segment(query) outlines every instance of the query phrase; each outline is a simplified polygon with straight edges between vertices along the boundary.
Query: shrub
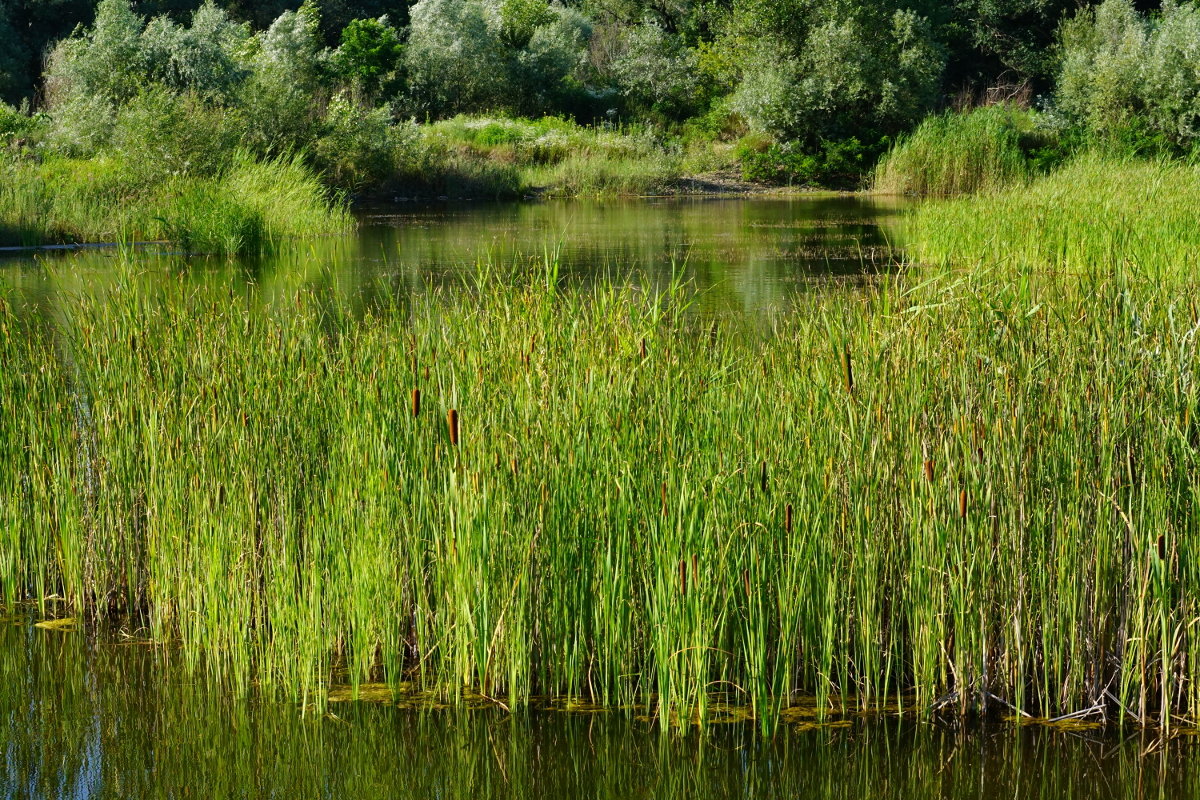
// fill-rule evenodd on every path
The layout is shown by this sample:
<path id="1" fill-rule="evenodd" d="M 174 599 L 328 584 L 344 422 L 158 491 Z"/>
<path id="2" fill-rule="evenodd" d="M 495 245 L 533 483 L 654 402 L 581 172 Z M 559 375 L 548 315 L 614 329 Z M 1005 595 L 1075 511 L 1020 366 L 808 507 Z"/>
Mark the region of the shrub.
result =
<path id="1" fill-rule="evenodd" d="M 769 183 L 786 183 L 842 189 L 858 188 L 873 152 L 855 137 L 838 140 L 820 140 L 814 147 L 797 140 L 778 143 L 761 134 L 745 136 L 734 150 L 745 179 Z"/>
<path id="2" fill-rule="evenodd" d="M 84 157 L 93 155 L 108 143 L 115 123 L 116 108 L 112 100 L 102 96 L 77 93 L 69 96 L 55 105 L 49 113 L 50 122 L 45 139 L 46 146 L 55 152 L 72 157 Z"/>
<path id="3" fill-rule="evenodd" d="M 409 82 L 410 99 L 416 109 L 430 115 L 445 115 L 462 111 L 504 107 L 508 105 L 512 90 L 512 67 L 507 50 L 501 38 L 501 23 L 495 8 L 479 0 L 419 0 L 410 10 L 411 25 L 405 61 Z"/>
<path id="4" fill-rule="evenodd" d="M 741 35 L 726 38 L 724 48 L 735 51 L 741 77 L 731 99 L 733 108 L 758 128 L 782 141 L 801 139 L 814 152 L 822 140 L 841 140 L 852 136 L 871 141 L 914 125 L 936 102 L 944 59 L 926 20 L 905 9 L 887 13 L 885 5 L 820 3 L 811 12 L 795 13 L 808 24 L 795 23 L 777 8 L 741 19 Z"/>
<path id="5" fill-rule="evenodd" d="M 220 172 L 229 165 L 243 134 L 241 119 L 236 113 L 225 108 L 208 106 L 194 93 L 178 95 L 162 88 L 153 88 L 136 97 L 118 111 L 111 135 L 111 147 L 126 165 L 134 180 L 147 185 L 178 175 L 212 176 Z"/>
<path id="6" fill-rule="evenodd" d="M 249 26 L 233 21 L 224 10 L 207 1 L 194 12 L 190 28 L 177 25 L 165 16 L 152 19 L 141 35 L 141 46 L 149 79 L 177 90 L 195 92 L 205 97 L 221 100 L 229 99 L 249 73 L 242 59 L 250 37 Z"/>
<path id="7" fill-rule="evenodd" d="M 314 143 L 313 154 L 317 167 L 333 185 L 353 191 L 371 183 L 381 183 L 395 172 L 398 139 L 408 132 L 405 127 L 396 128 L 392 124 L 390 111 L 386 108 L 367 109 L 357 106 L 346 93 L 340 93 L 328 104 L 323 126 L 323 135 Z"/>
<path id="8" fill-rule="evenodd" d="M 574 79 L 586 61 L 587 47 L 592 31 L 588 20 L 572 9 L 554 6 L 542 22 L 533 29 L 525 46 L 517 52 L 515 82 L 518 93 L 517 110 L 525 114 L 543 114 L 574 101 L 570 96 L 582 90 L 582 85 Z"/>
<path id="9" fill-rule="evenodd" d="M 379 93 L 390 94 L 398 88 L 398 76 L 403 50 L 399 34 L 388 21 L 387 16 L 376 19 L 359 19 L 351 21 L 342 31 L 340 45 L 331 58 L 331 64 L 336 76 L 344 82 L 352 85 L 369 97 Z"/>
<path id="10" fill-rule="evenodd" d="M 657 25 L 645 23 L 627 29 L 622 32 L 618 51 L 611 63 L 612 77 L 632 108 L 657 113 L 673 119 L 681 119 L 696 113 L 700 108 L 702 96 L 698 55 L 687 47 L 680 36 L 668 33 Z"/>
<path id="11" fill-rule="evenodd" d="M 37 126 L 37 121 L 30 115 L 25 107 L 19 109 L 0 101 L 0 146 L 4 145 L 7 141 L 27 136 L 31 134 Z"/>
<path id="12" fill-rule="evenodd" d="M 1166 3 L 1157 18 L 1139 14 L 1130 0 L 1106 0 L 1094 9 L 1083 10 L 1061 28 L 1061 58 L 1055 102 L 1057 109 L 1114 145 L 1138 152 L 1190 149 L 1200 136 L 1200 34 L 1200 11 L 1194 3 Z"/>
<path id="13" fill-rule="evenodd" d="M 46 90 L 52 105 L 79 97 L 96 98 L 101 101 L 118 102 L 134 96 L 145 82 L 147 63 L 142 37 L 145 21 L 133 11 L 129 0 L 100 0 L 93 27 L 59 43 L 49 56 L 45 80 Z"/>

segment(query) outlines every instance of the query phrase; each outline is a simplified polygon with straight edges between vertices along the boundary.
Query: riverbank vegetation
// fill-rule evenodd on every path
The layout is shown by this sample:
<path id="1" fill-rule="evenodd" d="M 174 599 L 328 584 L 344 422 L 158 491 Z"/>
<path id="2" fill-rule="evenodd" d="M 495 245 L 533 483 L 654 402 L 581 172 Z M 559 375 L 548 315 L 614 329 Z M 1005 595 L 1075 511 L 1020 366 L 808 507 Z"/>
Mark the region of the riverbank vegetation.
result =
<path id="1" fill-rule="evenodd" d="M 937 194 L 984 190 L 1043 174 L 1083 152 L 1179 158 L 1193 151 L 1200 84 L 1193 54 L 1200 41 L 1200 14 L 1193 3 L 1170 3 L 1151 15 L 1127 0 L 1075 7 L 1075 3 L 736 2 L 677 6 L 591 0 L 567 5 L 541 0 L 384 0 L 351 4 L 132 3 L 122 0 L 70 4 L 62 19 L 48 19 L 38 3 L 2 0 L 0 15 L 0 92 L 14 105 L 0 105 L 1 159 L 13 188 L 0 211 L 4 243 L 168 236 L 210 250 L 345 227 L 344 203 L 357 197 L 447 199 L 671 193 L 744 181 L 854 189 L 872 182 L 878 191 Z M 319 181 L 321 193 L 306 187 L 303 225 L 270 224 L 266 235 L 222 184 L 255 164 L 279 177 L 286 162 L 289 182 Z M 232 198 L 219 234 L 179 229 L 194 193 Z M 79 172 L 111 175 L 120 188 L 103 194 L 104 214 L 76 213 L 98 201 L 90 183 L 68 177 Z M 29 199 L 45 176 L 54 182 L 55 209 Z M 688 181 L 715 173 L 721 181 Z"/>
<path id="2" fill-rule="evenodd" d="M 1200 232 L 1194 222 L 1196 208 L 1200 206 L 1200 167 L 1166 160 L 1116 159 L 1094 155 L 1076 160 L 1051 175 L 1001 191 L 975 197 L 928 203 L 917 208 L 906 222 L 906 241 L 912 258 L 934 265 L 975 265 L 1022 273 L 1059 272 L 1099 276 L 1135 273 L 1150 279 L 1197 274 Z"/>
<path id="3" fill-rule="evenodd" d="M 670 723 L 704 720 L 713 693 L 730 693 L 769 730 L 798 692 L 817 696 L 819 708 L 909 705 L 925 714 L 1017 709 L 1046 716 L 1084 711 L 1118 720 L 1179 724 L 1200 719 L 1200 637 L 1197 633 L 1195 323 L 1187 273 L 1154 274 L 1129 261 L 1106 271 L 1020 275 L 1001 265 L 935 275 L 903 274 L 864 286 L 815 288 L 765 327 L 689 313 L 687 288 L 564 285 L 553 270 L 514 279 L 493 263 L 453 292 L 431 292 L 352 320 L 323 294 L 301 290 L 260 308 L 240 293 L 179 283 L 153 290 L 130 268 L 100 294 L 59 293 L 52 329 L 32 325 L 11 294 L 0 311 L 0 553 L 3 602 L 63 597 L 71 614 L 106 621 L 177 646 L 184 662 L 242 686 L 252 682 L 312 703 L 329 680 L 415 682 L 455 698 L 464 687 L 513 709 L 547 693 L 645 709 Z"/>

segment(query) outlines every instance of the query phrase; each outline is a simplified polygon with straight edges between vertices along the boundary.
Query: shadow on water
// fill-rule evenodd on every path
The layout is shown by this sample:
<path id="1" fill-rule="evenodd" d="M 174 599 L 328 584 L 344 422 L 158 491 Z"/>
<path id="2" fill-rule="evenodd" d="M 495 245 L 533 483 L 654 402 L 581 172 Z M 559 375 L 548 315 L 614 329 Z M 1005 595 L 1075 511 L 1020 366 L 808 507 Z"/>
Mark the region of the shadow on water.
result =
<path id="1" fill-rule="evenodd" d="M 0 767 L 0 798 L 234 797 L 257 798 L 728 798 L 732 797 L 857 798 L 1193 798 L 1200 789 L 1200 759 L 1192 742 L 1180 739 L 1158 747 L 1138 736 L 1123 739 L 1098 733 L 1031 730 L 1007 726 L 954 730 L 910 722 L 861 721 L 847 727 L 810 730 L 788 728 L 765 740 L 748 725 L 715 726 L 707 737 L 665 735 L 620 713 L 578 714 L 546 712 L 508 715 L 498 710 L 420 713 L 371 702 L 333 704 L 331 716 L 302 716 L 296 705 L 237 699 L 202 683 L 184 682 L 161 650 L 139 643 L 91 644 L 84 634 L 42 629 L 9 620 L 0 624 L 0 732 L 5 746 Z"/>

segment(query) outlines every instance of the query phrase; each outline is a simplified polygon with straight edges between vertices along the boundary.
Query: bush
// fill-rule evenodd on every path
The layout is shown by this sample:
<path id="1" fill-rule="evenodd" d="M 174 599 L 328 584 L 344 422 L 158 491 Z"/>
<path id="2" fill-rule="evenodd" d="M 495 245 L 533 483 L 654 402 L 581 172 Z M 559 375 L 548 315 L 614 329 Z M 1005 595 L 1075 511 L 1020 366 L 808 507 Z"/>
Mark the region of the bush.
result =
<path id="1" fill-rule="evenodd" d="M 1096 8 L 1084 10 L 1063 26 L 1061 33 L 1061 58 L 1055 102 L 1057 109 L 1111 144 L 1137 152 L 1190 149 L 1200 137 L 1200 40 L 1200 10 L 1192 3 L 1167 3 L 1157 18 L 1139 14 L 1130 0 L 1106 0 Z"/>
<path id="2" fill-rule="evenodd" d="M 399 33 L 389 24 L 387 16 L 376 19 L 359 19 L 351 21 L 342 31 L 340 45 L 330 59 L 335 75 L 344 82 L 351 85 L 368 97 L 372 97 L 380 93 L 392 95 L 399 87 L 399 74 L 403 48 Z"/>
<path id="3" fill-rule="evenodd" d="M 250 37 L 249 27 L 233 21 L 223 9 L 207 1 L 193 14 L 191 27 L 184 27 L 176 24 L 166 17 L 158 17 L 147 24 L 141 35 L 140 47 L 148 81 L 161 84 L 179 91 L 191 91 L 207 98 L 223 101 L 229 99 L 249 72 L 241 59 Z"/>
<path id="4" fill-rule="evenodd" d="M 30 116 L 25 108 L 19 109 L 0 101 L 0 146 L 17 139 L 31 135 L 37 127 L 37 120 Z"/>
<path id="5" fill-rule="evenodd" d="M 409 95 L 414 108 L 429 116 L 507 107 L 512 91 L 512 67 L 507 50 L 500 36 L 501 24 L 496 9 L 480 0 L 419 0 L 410 10 L 411 24 L 405 62 L 409 79 Z"/>
<path id="6" fill-rule="evenodd" d="M 695 51 L 687 47 L 680 36 L 667 33 L 657 25 L 645 23 L 624 30 L 621 34 L 617 52 L 612 58 L 610 69 L 613 78 L 632 109 L 644 113 L 648 112 L 672 119 L 683 119 L 700 111 L 703 97 L 700 77 L 699 58 Z"/>
<path id="7" fill-rule="evenodd" d="M 526 45 L 516 53 L 515 88 L 519 91 L 515 109 L 520 113 L 532 115 L 547 113 L 555 109 L 576 104 L 576 95 L 582 93 L 583 87 L 577 77 L 587 59 L 587 44 L 593 32 L 587 19 L 574 10 L 551 5 L 549 14 L 532 32 Z"/>
<path id="8" fill-rule="evenodd" d="M 177 95 L 162 88 L 153 88 L 139 95 L 118 111 L 111 135 L 111 148 L 127 166 L 132 179 L 144 185 L 160 182 L 171 176 L 213 176 L 229 166 L 243 135 L 242 121 L 236 113 L 220 107 L 208 107 L 196 94 Z"/>
<path id="9" fill-rule="evenodd" d="M 95 154 L 108 144 L 115 122 L 117 109 L 112 101 L 102 96 L 77 93 L 56 104 L 49 113 L 50 122 L 45 139 L 46 146 L 52 151 L 71 157 L 87 157 Z"/>
<path id="10" fill-rule="evenodd" d="M 873 152 L 855 137 L 838 140 L 820 140 L 815 147 L 809 147 L 799 141 L 778 143 L 761 134 L 751 134 L 741 140 L 735 149 L 735 155 L 740 164 L 745 179 L 759 182 L 796 184 L 841 189 L 853 189 L 859 187 Z"/>
<path id="11" fill-rule="evenodd" d="M 733 51 L 740 75 L 731 106 L 754 125 L 780 141 L 801 140 L 811 154 L 824 147 L 820 141 L 844 140 L 852 136 L 869 142 L 911 127 L 937 102 L 944 57 L 926 20 L 905 9 L 888 13 L 884 4 L 854 3 L 817 3 L 812 10 L 788 15 L 771 4 L 750 6 L 759 10 L 740 19 L 741 33 L 724 39 L 724 49 Z"/>
<path id="12" fill-rule="evenodd" d="M 352 102 L 346 93 L 340 93 L 328 104 L 323 127 L 325 133 L 314 143 L 313 156 L 317 167 L 330 183 L 340 188 L 356 190 L 370 184 L 382 183 L 396 171 L 398 142 L 410 133 L 407 126 L 393 127 L 390 112 L 387 108 L 364 109 Z"/>
<path id="13" fill-rule="evenodd" d="M 149 64 L 142 37 L 145 20 L 134 12 L 129 0 L 100 0 L 93 27 L 59 43 L 50 54 L 45 81 L 48 98 L 52 106 L 81 97 L 110 102 L 120 102 L 135 96 L 145 83 Z"/>

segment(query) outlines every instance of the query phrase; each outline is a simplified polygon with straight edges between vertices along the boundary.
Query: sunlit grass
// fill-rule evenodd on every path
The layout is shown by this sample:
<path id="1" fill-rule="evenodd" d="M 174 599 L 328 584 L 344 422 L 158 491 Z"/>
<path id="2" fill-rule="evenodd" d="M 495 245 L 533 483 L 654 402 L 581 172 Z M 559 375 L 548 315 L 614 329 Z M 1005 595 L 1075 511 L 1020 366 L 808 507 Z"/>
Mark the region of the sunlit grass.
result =
<path id="1" fill-rule="evenodd" d="M 131 268 L 100 296 L 57 295 L 54 329 L 39 333 L 11 293 L 0 310 L 0 585 L 5 603 L 63 595 L 80 615 L 115 615 L 178 647 L 186 662 L 243 685 L 252 680 L 310 702 L 330 680 L 409 680 L 454 694 L 463 686 L 515 708 L 536 694 L 576 695 L 681 721 L 704 718 L 717 691 L 747 704 L 765 730 L 801 692 L 822 706 L 878 707 L 907 692 L 920 712 L 964 713 L 1004 703 L 1046 716 L 1102 707 L 1111 719 L 1194 719 L 1200 711 L 1196 344 L 1189 275 L 1152 280 L 1127 265 L 1110 274 L 1023 276 L 987 269 L 885 278 L 865 288 L 813 288 L 791 312 L 752 323 L 691 313 L 687 287 L 563 286 L 552 267 L 516 280 L 483 266 L 476 281 L 351 319 L 328 293 L 300 290 L 260 307 L 236 291 L 143 281 Z"/>
<path id="2" fill-rule="evenodd" d="M 216 176 L 177 176 L 147 184 L 133 180 L 127 166 L 114 157 L 104 156 L 86 160 L 51 158 L 44 162 L 10 161 L 0 166 L 0 245 L 30 246 L 54 243 L 168 241 L 190 251 L 210 253 L 261 253 L 277 249 L 284 241 L 300 237 L 342 233 L 352 228 L 352 221 L 344 205 L 332 197 L 298 159 L 257 161 L 245 156 L 233 159 L 232 165 Z"/>

